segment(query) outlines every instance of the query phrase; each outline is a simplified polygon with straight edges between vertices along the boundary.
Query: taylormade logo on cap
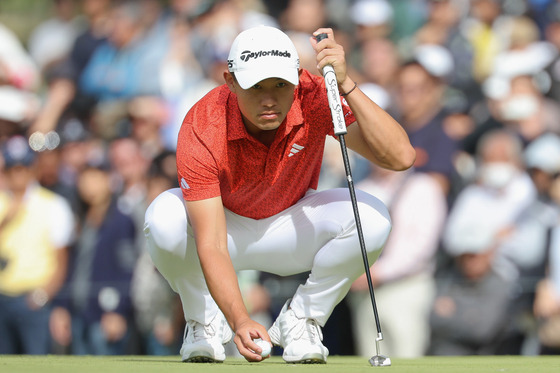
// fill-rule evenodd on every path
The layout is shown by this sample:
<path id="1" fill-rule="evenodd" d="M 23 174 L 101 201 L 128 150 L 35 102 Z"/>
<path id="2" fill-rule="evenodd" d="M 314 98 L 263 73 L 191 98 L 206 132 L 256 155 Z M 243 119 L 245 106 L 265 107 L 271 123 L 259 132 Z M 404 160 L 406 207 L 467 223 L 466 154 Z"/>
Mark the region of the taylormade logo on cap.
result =
<path id="1" fill-rule="evenodd" d="M 241 53 L 240 58 L 242 61 L 246 62 L 250 60 L 252 58 L 256 59 L 263 56 L 285 57 L 290 58 L 291 54 L 287 51 L 282 52 L 278 50 L 262 51 L 256 52 L 252 52 L 247 50 Z"/>
<path id="2" fill-rule="evenodd" d="M 294 44 L 287 35 L 277 28 L 266 26 L 258 26 L 241 32 L 234 41 L 230 50 L 228 58 L 228 68 L 230 72 L 234 73 L 238 83 L 244 89 L 248 89 L 264 79 L 271 78 L 278 78 L 283 79 L 297 86 L 299 79 L 299 59 Z"/>

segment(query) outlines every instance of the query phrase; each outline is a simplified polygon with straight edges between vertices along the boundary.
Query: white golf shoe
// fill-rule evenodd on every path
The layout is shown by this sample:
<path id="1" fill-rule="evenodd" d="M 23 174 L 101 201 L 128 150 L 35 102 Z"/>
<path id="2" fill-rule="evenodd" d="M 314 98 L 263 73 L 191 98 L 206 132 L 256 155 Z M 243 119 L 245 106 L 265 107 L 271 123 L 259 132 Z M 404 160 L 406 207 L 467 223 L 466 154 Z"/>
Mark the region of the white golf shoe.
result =
<path id="1" fill-rule="evenodd" d="M 218 311 L 217 315 L 214 318 L 207 326 L 192 320 L 188 320 L 185 330 L 184 340 L 180 351 L 183 362 L 202 363 L 220 363 L 224 361 L 226 357 L 224 345 L 232 339 L 233 333 L 222 312 Z"/>
<path id="2" fill-rule="evenodd" d="M 323 335 L 320 327 L 314 319 L 303 318 L 299 319 L 289 307 L 290 301 L 289 299 L 284 306 L 280 314 L 268 332 L 273 344 L 284 348 L 283 359 L 288 363 L 302 363 L 306 364 L 319 363 L 326 363 L 327 357 L 329 353 L 328 349 L 322 344 Z"/>

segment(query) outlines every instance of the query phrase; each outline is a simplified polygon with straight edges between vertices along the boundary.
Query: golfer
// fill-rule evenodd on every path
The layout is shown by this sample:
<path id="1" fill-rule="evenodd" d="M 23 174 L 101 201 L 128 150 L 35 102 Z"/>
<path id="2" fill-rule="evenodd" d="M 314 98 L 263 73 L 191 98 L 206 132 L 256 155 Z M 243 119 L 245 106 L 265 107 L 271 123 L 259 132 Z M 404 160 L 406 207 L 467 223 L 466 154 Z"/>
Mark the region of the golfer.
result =
<path id="1" fill-rule="evenodd" d="M 254 341 L 259 338 L 282 347 L 284 361 L 291 363 L 326 363 L 329 350 L 323 345 L 321 328 L 326 323 L 334 308 L 346 295 L 351 285 L 364 271 L 355 220 L 348 190 L 343 188 L 316 192 L 326 135 L 335 136 L 324 79 L 300 68 L 297 52 L 289 37 L 277 28 L 260 26 L 241 32 L 234 41 L 228 57 L 228 71 L 224 71 L 225 84 L 212 90 L 187 113 L 178 136 L 177 161 L 180 188 L 169 190 L 158 196 L 147 209 L 144 229 L 153 262 L 181 298 L 186 324 L 181 354 L 184 362 L 220 362 L 226 359 L 224 345 L 233 338 L 241 355 L 250 362 L 263 361 L 262 350 Z M 343 47 L 336 43 L 332 29 L 322 28 L 313 34 L 326 33 L 328 38 L 318 42 L 311 36 L 319 70 L 328 63 L 334 68 L 343 104 L 342 108 L 348 131 L 346 141 L 348 147 L 379 166 L 394 170 L 405 170 L 414 163 L 415 153 L 402 127 L 362 92 L 348 75 Z M 238 286 L 236 271 L 250 269 L 264 271 L 283 276 L 310 271 L 308 278 L 287 301 L 277 319 L 268 331 L 250 318 Z M 390 217 L 384 205 L 373 196 L 357 190 L 357 197 L 369 260 L 373 262 L 378 257 L 391 229 Z"/>

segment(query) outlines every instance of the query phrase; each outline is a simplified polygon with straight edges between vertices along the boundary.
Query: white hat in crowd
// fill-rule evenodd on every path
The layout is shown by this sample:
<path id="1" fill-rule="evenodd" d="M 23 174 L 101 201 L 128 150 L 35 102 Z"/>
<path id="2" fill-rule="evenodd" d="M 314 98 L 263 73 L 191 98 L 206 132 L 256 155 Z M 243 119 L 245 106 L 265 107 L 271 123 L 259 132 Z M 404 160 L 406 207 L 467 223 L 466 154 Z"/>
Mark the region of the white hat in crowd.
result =
<path id="1" fill-rule="evenodd" d="M 387 0 L 357 0 L 350 9 L 350 17 L 353 23 L 357 25 L 368 26 L 374 26 L 381 25 L 392 22 L 394 14 L 393 9 Z"/>
<path id="2" fill-rule="evenodd" d="M 454 63 L 453 58 L 448 49 L 442 46 L 433 44 L 421 44 L 416 47 L 414 51 L 414 58 L 433 76 L 440 78 L 444 78 L 450 75 L 454 68 Z"/>
<path id="3" fill-rule="evenodd" d="M 388 109 L 391 102 L 391 98 L 387 90 L 380 86 L 374 83 L 366 82 L 368 83 L 363 83 L 359 85 L 360 89 L 365 94 L 380 107 L 385 110 Z"/>
<path id="4" fill-rule="evenodd" d="M 230 72 L 235 73 L 236 80 L 243 89 L 247 89 L 261 81 L 268 78 L 281 78 L 295 85 L 299 83 L 299 58 L 295 47 L 292 41 L 285 33 L 278 29 L 273 27 L 261 25 L 246 30 L 240 33 L 234 41 L 230 50 L 228 58 L 228 68 Z"/>
<path id="5" fill-rule="evenodd" d="M 465 254 L 478 254 L 486 251 L 493 247 L 498 228 L 490 224 L 472 219 L 471 219 L 468 224 L 463 224 L 453 227 L 444 233 L 444 244 L 447 253 L 452 256 L 459 256 Z"/>
<path id="6" fill-rule="evenodd" d="M 553 174 L 560 172 L 560 138 L 558 135 L 551 133 L 546 133 L 531 142 L 527 147 L 524 153 L 526 168 L 537 168 L 548 173 Z"/>

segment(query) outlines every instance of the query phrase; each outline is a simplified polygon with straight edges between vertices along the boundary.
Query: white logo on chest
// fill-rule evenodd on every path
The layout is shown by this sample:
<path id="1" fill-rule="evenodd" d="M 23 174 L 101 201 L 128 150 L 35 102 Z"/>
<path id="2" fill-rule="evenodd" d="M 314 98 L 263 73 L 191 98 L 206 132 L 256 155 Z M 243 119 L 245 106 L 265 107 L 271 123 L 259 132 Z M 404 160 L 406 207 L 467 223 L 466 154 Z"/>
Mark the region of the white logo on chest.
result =
<path id="1" fill-rule="evenodd" d="M 304 146 L 299 145 L 294 143 L 291 148 L 290 151 L 289 157 L 290 157 L 298 153 L 305 148 L 304 147 Z"/>

